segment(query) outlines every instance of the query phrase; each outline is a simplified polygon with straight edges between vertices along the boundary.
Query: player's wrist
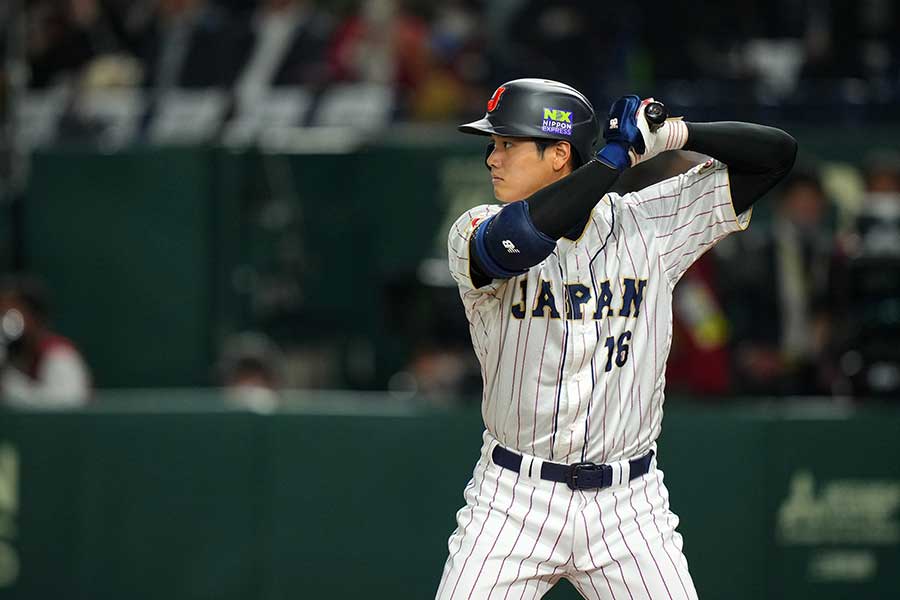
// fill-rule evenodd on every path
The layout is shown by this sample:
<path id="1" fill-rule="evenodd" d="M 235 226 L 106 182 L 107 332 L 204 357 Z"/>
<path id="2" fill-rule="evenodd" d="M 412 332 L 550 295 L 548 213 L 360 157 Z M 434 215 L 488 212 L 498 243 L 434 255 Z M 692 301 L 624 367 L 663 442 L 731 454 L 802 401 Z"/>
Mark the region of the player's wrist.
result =
<path id="1" fill-rule="evenodd" d="M 659 128 L 653 129 L 643 116 L 643 106 L 638 122 L 644 142 L 644 151 L 640 153 L 633 149 L 630 153 L 631 166 L 647 161 L 664 152 L 682 149 L 687 142 L 689 136 L 687 124 L 680 118 L 668 118 Z"/>
<path id="2" fill-rule="evenodd" d="M 665 142 L 664 151 L 679 150 L 683 148 L 688 140 L 689 134 L 689 130 L 686 123 L 680 118 L 669 118 L 660 129 L 658 135 L 664 136 Z"/>
<path id="3" fill-rule="evenodd" d="M 618 171 L 623 171 L 631 166 L 632 162 L 629 154 L 630 146 L 624 142 L 618 141 L 611 141 L 596 153 L 597 160 Z"/>

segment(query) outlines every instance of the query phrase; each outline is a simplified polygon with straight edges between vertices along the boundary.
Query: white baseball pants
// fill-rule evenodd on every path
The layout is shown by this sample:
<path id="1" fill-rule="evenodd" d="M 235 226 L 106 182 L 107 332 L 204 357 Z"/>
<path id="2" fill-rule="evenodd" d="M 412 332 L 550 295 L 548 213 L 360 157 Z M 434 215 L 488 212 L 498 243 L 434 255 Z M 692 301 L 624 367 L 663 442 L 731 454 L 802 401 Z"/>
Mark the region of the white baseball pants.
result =
<path id="1" fill-rule="evenodd" d="M 597 600 L 697 600 L 696 594 L 682 550 L 682 538 L 675 530 L 679 518 L 669 510 L 668 493 L 654 459 L 647 475 L 602 490 L 572 491 L 567 485 L 539 479 L 539 460 L 524 456 L 520 474 L 495 465 L 489 457 L 496 441 L 486 433 L 481 456 L 464 494 L 467 505 L 457 512 L 457 528 L 448 540 L 449 554 L 435 600 L 519 600 L 540 598 L 562 578 L 568 579 L 585 599 Z M 531 478 L 527 473 L 530 460 L 534 460 Z"/>

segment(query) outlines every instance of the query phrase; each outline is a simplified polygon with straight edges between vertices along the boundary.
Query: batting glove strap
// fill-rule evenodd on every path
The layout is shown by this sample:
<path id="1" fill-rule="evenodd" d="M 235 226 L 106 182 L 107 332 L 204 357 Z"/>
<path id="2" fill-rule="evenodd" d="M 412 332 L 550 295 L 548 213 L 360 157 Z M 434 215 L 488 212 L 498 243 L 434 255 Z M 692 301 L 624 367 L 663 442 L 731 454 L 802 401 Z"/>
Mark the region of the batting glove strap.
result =
<path id="1" fill-rule="evenodd" d="M 633 152 L 624 142 L 611 142 L 597 152 L 597 158 L 606 165 L 618 171 L 623 171 L 633 164 L 630 156 Z"/>

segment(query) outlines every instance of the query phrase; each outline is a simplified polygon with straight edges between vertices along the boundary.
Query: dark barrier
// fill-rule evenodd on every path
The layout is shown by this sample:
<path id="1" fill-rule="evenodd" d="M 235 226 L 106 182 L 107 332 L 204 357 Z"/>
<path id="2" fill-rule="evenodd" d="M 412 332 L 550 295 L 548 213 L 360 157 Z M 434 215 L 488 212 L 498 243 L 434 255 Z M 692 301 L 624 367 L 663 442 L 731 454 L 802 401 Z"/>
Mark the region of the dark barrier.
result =
<path id="1" fill-rule="evenodd" d="M 67 414 L 3 414 L 0 423 L 0 591 L 0 598 L 180 599 L 432 598 L 445 557 L 447 540 L 480 444 L 481 424 L 477 411 L 440 412 L 372 403 L 346 407 L 342 399 L 329 398 L 306 410 L 268 415 L 187 409 L 160 414 L 143 411 L 95 411 Z M 672 408 L 667 415 L 659 456 L 701 599 L 884 599 L 897 597 L 900 581 L 900 413 L 800 415 L 751 409 L 716 412 Z M 558 599 L 578 597 L 565 582 L 546 597 Z"/>
<path id="2" fill-rule="evenodd" d="M 247 328 L 258 329 L 286 343 L 306 342 L 343 357 L 352 353 L 346 346 L 353 344 L 374 363 L 352 371 L 348 367 L 325 385 L 385 389 L 387 380 L 406 362 L 408 349 L 386 323 L 390 311 L 404 315 L 416 311 L 409 297 L 385 299 L 393 283 L 416 285 L 416 271 L 424 257 L 446 257 L 446 232 L 453 219 L 473 205 L 492 201 L 480 156 L 465 148 L 384 149 L 343 155 L 276 155 L 208 148 L 143 148 L 112 154 L 54 150 L 36 154 L 25 210 L 25 255 L 28 269 L 46 278 L 53 293 L 54 320 L 61 331 L 81 344 L 99 387 L 199 386 L 211 383 L 211 371 L 224 335 Z M 454 308 L 463 314 L 453 290 Z"/>

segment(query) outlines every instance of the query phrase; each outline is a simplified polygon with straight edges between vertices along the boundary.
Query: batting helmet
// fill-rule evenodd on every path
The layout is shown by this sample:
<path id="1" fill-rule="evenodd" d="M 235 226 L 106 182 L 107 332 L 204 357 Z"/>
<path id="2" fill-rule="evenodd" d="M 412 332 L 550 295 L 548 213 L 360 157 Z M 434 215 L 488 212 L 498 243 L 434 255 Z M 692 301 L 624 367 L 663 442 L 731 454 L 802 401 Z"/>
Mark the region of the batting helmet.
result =
<path id="1" fill-rule="evenodd" d="M 458 126 L 459 131 L 470 134 L 549 139 L 569 142 L 580 160 L 580 164 L 587 162 L 593 156 L 593 147 L 598 138 L 600 127 L 593 108 L 585 96 L 570 86 L 556 81 L 531 78 L 525 78 L 507 82 L 498 87 L 487 104 L 487 112 L 482 119 Z"/>

